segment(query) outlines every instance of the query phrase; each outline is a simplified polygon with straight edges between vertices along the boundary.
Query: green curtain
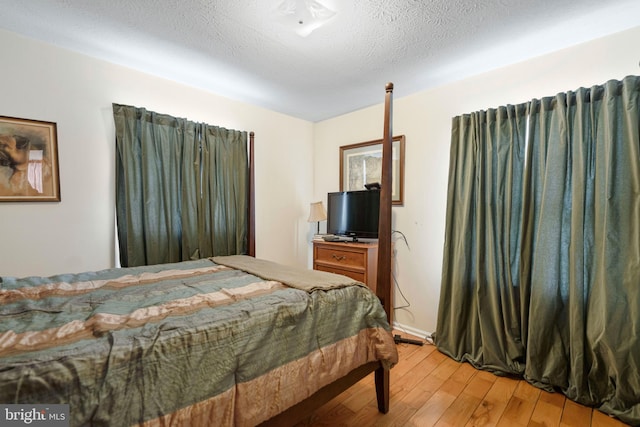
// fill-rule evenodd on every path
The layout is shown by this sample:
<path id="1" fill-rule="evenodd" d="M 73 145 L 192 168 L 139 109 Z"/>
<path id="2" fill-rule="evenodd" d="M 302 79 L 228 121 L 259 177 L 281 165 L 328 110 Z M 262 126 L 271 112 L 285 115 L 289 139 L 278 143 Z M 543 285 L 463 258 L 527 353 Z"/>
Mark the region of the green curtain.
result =
<path id="1" fill-rule="evenodd" d="M 489 246 L 476 243 L 494 232 L 496 222 L 503 230 L 511 227 L 498 214 L 500 210 L 490 212 L 491 217 L 478 218 L 466 231 L 457 230 L 456 218 L 461 215 L 448 206 L 442 289 L 436 338 L 439 349 L 459 360 L 467 360 L 479 367 L 522 376 L 537 386 L 562 392 L 573 400 L 594 407 L 634 425 L 640 424 L 640 132 L 640 77 L 631 76 L 621 80 L 528 102 L 528 144 L 522 191 L 519 241 L 515 249 L 503 233 L 499 246 L 510 246 L 510 252 L 497 252 L 500 260 L 486 260 L 497 256 Z M 482 152 L 466 157 L 454 146 L 467 144 L 454 127 L 452 134 L 451 165 L 462 172 L 450 172 L 448 205 L 454 205 L 461 198 L 483 198 L 467 191 L 456 197 L 461 182 L 471 174 L 485 185 L 484 193 L 493 191 L 495 185 L 476 171 Z M 523 353 L 515 352 L 495 335 L 509 334 L 515 324 L 500 325 L 496 318 L 513 318 L 514 311 L 519 314 L 520 342 Z M 500 277 L 498 284 L 481 279 L 488 264 L 519 266 L 508 279 Z M 504 367 L 486 359 L 488 346 L 492 355 L 503 355 Z M 499 290 L 505 287 L 513 289 L 515 297 L 509 301 Z M 475 266 L 476 276 L 459 273 L 470 266 Z M 457 263 L 463 250 L 465 265 Z M 497 329 L 488 332 L 477 324 Z M 519 252 L 520 258 L 512 256 L 512 250 Z"/>
<path id="2" fill-rule="evenodd" d="M 593 406 L 633 424 L 640 424 L 640 160 L 639 111 L 640 77 L 629 77 L 621 81 L 610 81 L 603 85 L 533 101 L 530 129 L 531 178 L 526 189 L 531 196 L 531 203 L 524 220 L 531 225 L 523 252 L 527 256 L 529 268 L 523 278 L 530 290 L 530 327 L 528 332 L 526 378 L 539 385 L 561 390 L 571 399 Z"/>
<path id="3" fill-rule="evenodd" d="M 443 352 L 458 360 L 466 360 L 476 366 L 514 373 L 522 373 L 524 368 L 524 351 L 521 339 L 521 327 L 519 305 L 520 223 L 522 199 L 522 182 L 525 153 L 526 121 L 527 105 L 521 104 L 457 117 L 453 119 L 449 177 L 444 265 L 438 317 L 437 344 Z"/>
<path id="4" fill-rule="evenodd" d="M 211 256 L 246 253 L 248 189 L 248 166 L 246 148 L 247 132 L 232 131 L 124 105 L 112 104 L 116 130 L 116 210 L 121 266 L 132 266 L 174 262 Z M 207 213 L 212 207 L 225 210 L 237 220 L 217 224 L 220 218 Z M 223 247 L 210 243 L 219 240 L 226 241 L 233 235 L 235 244 Z M 202 184 L 213 174 L 221 177 L 214 186 Z M 235 189 L 224 197 L 219 197 L 220 189 L 228 185 Z M 234 146 L 233 150 L 218 150 L 217 145 Z"/>
<path id="5" fill-rule="evenodd" d="M 200 245 L 209 252 L 218 255 L 230 255 L 238 253 L 246 253 L 247 245 L 247 235 L 248 213 L 246 201 L 248 200 L 248 173 L 238 173 L 238 169 L 232 165 L 247 165 L 248 161 L 246 132 L 233 131 L 211 126 L 203 126 L 202 157 L 203 170 L 201 183 L 202 187 L 201 192 L 210 196 L 200 199 L 199 214 L 199 229 L 207 231 L 200 234 Z"/>

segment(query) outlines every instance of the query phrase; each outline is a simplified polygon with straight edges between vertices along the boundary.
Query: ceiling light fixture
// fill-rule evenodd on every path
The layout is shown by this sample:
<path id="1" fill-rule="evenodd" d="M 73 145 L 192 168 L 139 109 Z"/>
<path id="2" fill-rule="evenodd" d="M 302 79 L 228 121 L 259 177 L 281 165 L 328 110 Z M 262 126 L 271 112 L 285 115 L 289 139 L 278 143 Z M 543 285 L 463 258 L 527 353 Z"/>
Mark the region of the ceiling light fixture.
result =
<path id="1" fill-rule="evenodd" d="M 297 34 L 303 37 L 307 37 L 312 32 L 326 23 L 334 17 L 336 13 L 315 0 L 283 0 L 276 9 L 280 21 L 289 28 L 294 30 Z"/>

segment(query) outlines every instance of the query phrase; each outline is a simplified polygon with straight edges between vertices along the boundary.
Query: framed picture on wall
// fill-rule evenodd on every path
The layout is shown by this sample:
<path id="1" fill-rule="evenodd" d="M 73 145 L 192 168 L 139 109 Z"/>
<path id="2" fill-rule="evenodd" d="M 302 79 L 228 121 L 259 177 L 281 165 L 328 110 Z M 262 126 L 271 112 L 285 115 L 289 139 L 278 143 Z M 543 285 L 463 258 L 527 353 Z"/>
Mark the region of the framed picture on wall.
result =
<path id="1" fill-rule="evenodd" d="M 57 150 L 57 130 L 56 123 L 0 116 L 0 202 L 60 202 L 59 168 Z"/>
<path id="2" fill-rule="evenodd" d="M 340 191 L 348 191 L 365 190 L 365 184 L 381 183 L 382 161 L 382 140 L 374 140 L 340 147 Z M 404 191 L 404 161 L 405 135 L 392 137 L 392 204 L 402 206 Z"/>

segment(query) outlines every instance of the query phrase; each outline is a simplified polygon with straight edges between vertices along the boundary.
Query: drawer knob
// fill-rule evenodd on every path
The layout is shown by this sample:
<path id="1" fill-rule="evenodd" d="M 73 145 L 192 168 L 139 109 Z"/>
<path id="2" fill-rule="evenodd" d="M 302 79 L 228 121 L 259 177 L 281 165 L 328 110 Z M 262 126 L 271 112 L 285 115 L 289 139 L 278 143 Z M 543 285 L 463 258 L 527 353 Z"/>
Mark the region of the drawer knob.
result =
<path id="1" fill-rule="evenodd" d="M 340 261 L 344 260 L 345 258 L 346 260 L 346 256 L 343 255 L 341 256 L 334 254 L 332 254 L 332 256 L 335 260 Z"/>

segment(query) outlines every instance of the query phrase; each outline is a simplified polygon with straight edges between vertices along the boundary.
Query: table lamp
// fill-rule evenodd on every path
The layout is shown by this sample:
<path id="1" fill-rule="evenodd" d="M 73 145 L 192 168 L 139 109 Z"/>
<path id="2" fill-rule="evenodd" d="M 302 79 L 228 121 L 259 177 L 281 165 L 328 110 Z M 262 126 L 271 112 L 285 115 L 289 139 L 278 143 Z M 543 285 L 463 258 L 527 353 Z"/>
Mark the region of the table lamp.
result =
<path id="1" fill-rule="evenodd" d="M 310 214 L 307 222 L 317 222 L 317 232 L 316 236 L 320 236 L 319 229 L 319 222 L 327 219 L 327 214 L 322 202 L 323 201 L 313 202 L 310 205 Z"/>

